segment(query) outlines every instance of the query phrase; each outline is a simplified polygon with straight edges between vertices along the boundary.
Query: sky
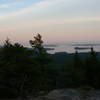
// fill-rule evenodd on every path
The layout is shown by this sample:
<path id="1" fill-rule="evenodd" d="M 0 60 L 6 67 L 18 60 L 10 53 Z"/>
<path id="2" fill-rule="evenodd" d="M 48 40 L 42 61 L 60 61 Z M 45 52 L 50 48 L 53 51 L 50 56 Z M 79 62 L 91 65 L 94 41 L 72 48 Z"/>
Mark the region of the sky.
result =
<path id="1" fill-rule="evenodd" d="M 78 42 L 100 42 L 100 0 L 0 0 L 0 43 L 4 41 L 7 37 L 11 39 L 11 41 L 15 42 L 19 42 L 26 45 L 26 43 L 27 45 L 29 40 L 33 39 L 34 35 L 35 35 L 38 33 L 40 33 L 43 37 L 44 42 L 47 43 L 59 43 Z"/>

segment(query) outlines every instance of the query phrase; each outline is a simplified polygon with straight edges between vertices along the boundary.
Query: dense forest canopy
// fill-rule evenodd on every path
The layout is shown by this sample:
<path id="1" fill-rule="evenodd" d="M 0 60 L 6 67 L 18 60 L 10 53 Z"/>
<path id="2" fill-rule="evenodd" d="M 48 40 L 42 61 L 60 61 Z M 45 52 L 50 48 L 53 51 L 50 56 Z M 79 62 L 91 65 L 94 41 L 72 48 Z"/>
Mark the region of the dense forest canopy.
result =
<path id="1" fill-rule="evenodd" d="M 22 45 L 18 43 L 16 43 L 12 44 L 9 39 L 5 40 L 5 41 L 4 45 L 0 48 L 0 98 L 17 98 L 19 97 L 26 100 L 27 96 L 35 96 L 39 95 L 40 91 L 48 92 L 49 91 L 54 89 L 67 88 L 76 88 L 83 87 L 100 88 L 100 71 L 100 62 L 98 56 L 98 54 L 94 51 L 93 47 L 92 47 L 90 52 L 86 54 L 87 56 L 83 60 L 77 50 L 75 53 L 65 57 L 65 63 L 61 64 L 58 63 L 62 62 L 63 57 L 64 56 L 60 57 L 60 60 L 56 60 L 59 58 L 56 54 L 48 54 L 43 45 L 42 35 L 38 34 L 33 38 L 34 39 L 29 41 L 29 42 L 33 49 L 31 50 L 28 49 Z"/>

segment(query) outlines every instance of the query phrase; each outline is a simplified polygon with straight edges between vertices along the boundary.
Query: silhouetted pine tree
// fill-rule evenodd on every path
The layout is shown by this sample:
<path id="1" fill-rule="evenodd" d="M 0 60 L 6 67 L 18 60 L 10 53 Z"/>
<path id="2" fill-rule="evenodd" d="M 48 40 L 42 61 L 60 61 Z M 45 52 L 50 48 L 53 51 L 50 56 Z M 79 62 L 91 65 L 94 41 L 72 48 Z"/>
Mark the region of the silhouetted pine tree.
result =
<path id="1" fill-rule="evenodd" d="M 0 51 L 0 86 L 4 87 L 4 91 L 1 91 L 0 90 L 0 97 L 2 96 L 2 97 L 6 95 L 6 97 L 8 96 L 13 97 L 13 95 L 16 95 L 16 97 L 20 96 L 22 99 L 28 95 L 29 91 L 32 91 L 34 87 L 35 83 L 33 82 L 37 81 L 35 79 L 34 73 L 36 73 L 36 72 L 35 68 L 36 64 L 35 65 L 32 58 L 31 60 L 30 54 L 28 50 L 18 43 L 12 44 L 9 39 L 7 39 L 4 44 Z M 3 92 L 4 94 L 5 95 L 1 95 Z M 0 89 L 1 90 L 1 87 Z"/>
<path id="2" fill-rule="evenodd" d="M 34 39 L 29 41 L 33 49 L 34 55 L 35 55 L 37 60 L 39 64 L 47 64 L 49 61 L 48 57 L 49 59 L 48 54 L 48 52 L 47 54 L 45 47 L 44 49 L 42 37 L 40 34 L 36 34 L 38 35 L 34 37 Z"/>
<path id="3" fill-rule="evenodd" d="M 74 56 L 74 60 L 73 65 L 74 63 L 73 68 L 73 79 L 75 83 L 73 84 L 76 86 L 80 86 L 84 84 L 84 79 L 85 79 L 83 67 L 84 66 L 79 56 L 78 51 L 76 51 Z"/>
<path id="4" fill-rule="evenodd" d="M 48 54 L 45 49 L 43 45 L 43 43 L 42 36 L 39 34 L 37 34 L 34 38 L 34 39 L 29 41 L 33 49 L 33 52 L 35 56 L 34 55 L 34 59 L 40 67 L 39 66 L 38 70 L 40 73 L 40 78 L 37 79 L 39 79 L 40 89 L 47 89 L 49 84 L 48 85 L 48 80 L 49 80 L 47 76 L 48 72 L 47 74 L 48 70 L 48 64 L 49 64 L 51 60 L 49 56 L 48 55 Z"/>
<path id="5" fill-rule="evenodd" d="M 97 57 L 97 55 L 92 46 L 91 50 L 90 55 L 87 60 L 86 63 L 86 75 L 88 84 L 94 87 L 99 88 L 100 88 L 99 83 L 100 85 L 100 66 L 99 61 Z"/>

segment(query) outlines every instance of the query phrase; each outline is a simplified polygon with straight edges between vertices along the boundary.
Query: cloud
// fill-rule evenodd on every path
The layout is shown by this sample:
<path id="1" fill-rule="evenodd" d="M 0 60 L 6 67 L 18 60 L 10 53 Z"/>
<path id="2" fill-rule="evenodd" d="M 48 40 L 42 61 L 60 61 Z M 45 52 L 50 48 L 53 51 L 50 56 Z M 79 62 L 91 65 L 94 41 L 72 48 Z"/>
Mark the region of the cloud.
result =
<path id="1" fill-rule="evenodd" d="M 7 36 L 12 37 L 13 40 L 23 40 L 23 41 L 27 40 L 31 38 L 31 33 L 34 32 L 38 32 L 43 33 L 44 37 L 48 37 L 50 41 L 54 40 L 52 38 L 55 40 L 60 41 L 62 36 L 62 40 L 66 39 L 65 40 L 65 42 L 68 38 L 68 40 L 73 39 L 75 40 L 73 37 L 76 37 L 76 39 L 77 41 L 77 37 L 82 37 L 80 39 L 86 38 L 88 33 L 91 38 L 91 34 L 93 38 L 95 36 L 99 38 L 100 37 L 99 32 L 100 34 L 100 27 L 99 29 L 100 23 L 100 12 L 99 14 L 100 8 L 100 0 L 42 0 L 38 2 L 36 2 L 32 4 L 29 3 L 26 9 L 26 5 L 24 5 L 24 7 L 19 8 L 19 10 L 15 11 L 17 6 L 17 8 L 22 5 L 20 2 L 22 0 L 16 0 L 14 1 L 19 1 L 16 6 L 12 7 L 10 2 L 9 7 L 11 7 L 11 9 L 14 9 L 14 12 L 9 12 L 4 14 L 0 13 L 0 26 L 1 28 L 0 33 L 2 37 L 6 37 Z M 9 34 L 13 32 L 13 35 L 11 34 L 12 35 Z M 29 0 L 30 3 L 31 0 Z M 10 1 L 12 0 L 8 0 Z M 57 39 L 58 36 L 58 40 Z M 92 35 L 93 34 L 95 35 Z"/>
<path id="2" fill-rule="evenodd" d="M 9 8 L 9 5 L 7 4 L 2 4 L 1 3 L 0 8 Z"/>
<path id="3" fill-rule="evenodd" d="M 85 0 L 85 2 L 84 4 L 83 0 L 81 3 L 81 0 L 75 0 L 77 1 L 71 0 L 42 0 L 38 2 L 31 4 L 33 5 L 27 8 L 24 8 L 18 11 L 12 13 L 0 14 L 0 20 L 11 19 L 17 18 L 24 19 L 26 17 L 33 18 L 30 20 L 37 20 L 41 19 L 42 20 L 46 20 L 46 22 L 51 22 L 58 21 L 58 23 L 61 22 L 61 23 L 66 22 L 83 22 L 90 21 L 88 22 L 93 21 L 100 21 L 100 15 L 96 16 L 95 12 L 92 12 L 92 9 L 88 10 L 89 8 L 84 8 L 84 10 L 82 5 L 82 9 L 80 6 L 83 4 L 84 6 L 85 4 L 86 3 L 87 7 L 89 3 L 92 5 L 93 5 L 94 1 L 92 0 L 91 4 L 90 2 L 86 2 L 87 1 Z M 88 11 L 88 14 L 87 12 Z"/>
<path id="4" fill-rule="evenodd" d="M 12 2 L 14 3 L 10 2 L 8 3 L 0 4 L 0 8 L 10 8 L 15 6 L 19 3 L 15 2 Z"/>
<path id="5" fill-rule="evenodd" d="M 33 3 L 33 5 L 27 8 L 24 8 L 18 11 L 12 13 L 0 14 L 0 19 L 4 19 L 14 17 L 25 15 L 34 13 L 38 12 L 36 13 L 40 13 L 42 11 L 40 10 L 45 10 L 49 8 L 50 6 L 58 4 L 63 1 L 66 1 L 64 0 L 42 0 L 42 1 L 35 3 Z"/>

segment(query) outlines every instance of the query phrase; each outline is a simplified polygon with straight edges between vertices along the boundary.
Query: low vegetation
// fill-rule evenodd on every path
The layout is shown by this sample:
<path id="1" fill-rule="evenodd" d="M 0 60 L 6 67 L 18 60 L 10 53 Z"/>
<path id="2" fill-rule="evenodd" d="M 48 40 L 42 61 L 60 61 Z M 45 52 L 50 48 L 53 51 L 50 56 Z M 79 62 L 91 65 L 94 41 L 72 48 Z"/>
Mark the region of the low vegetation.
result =
<path id="1" fill-rule="evenodd" d="M 47 53 L 43 45 L 43 42 L 42 37 L 39 33 L 34 39 L 29 41 L 29 42 L 33 49 L 31 50 L 30 50 L 22 45 L 18 43 L 12 44 L 9 39 L 6 40 L 4 44 L 0 49 L 0 99 L 7 98 L 19 98 L 19 96 L 22 100 L 27 99 L 27 96 L 36 96 L 40 95 L 41 91 L 46 92 L 50 91 L 54 89 L 69 88 L 84 88 L 88 89 L 88 87 L 90 88 L 99 89 L 100 87 L 100 62 L 96 53 L 92 47 L 91 50 L 87 57 L 83 60 L 80 56 L 77 50 L 72 56 L 73 60 L 70 60 L 70 57 L 66 57 L 69 61 L 63 64 L 56 64 L 61 62 L 60 61 L 55 63 L 54 64 L 55 59 L 53 56 Z M 64 58 L 60 58 L 61 60 Z"/>

